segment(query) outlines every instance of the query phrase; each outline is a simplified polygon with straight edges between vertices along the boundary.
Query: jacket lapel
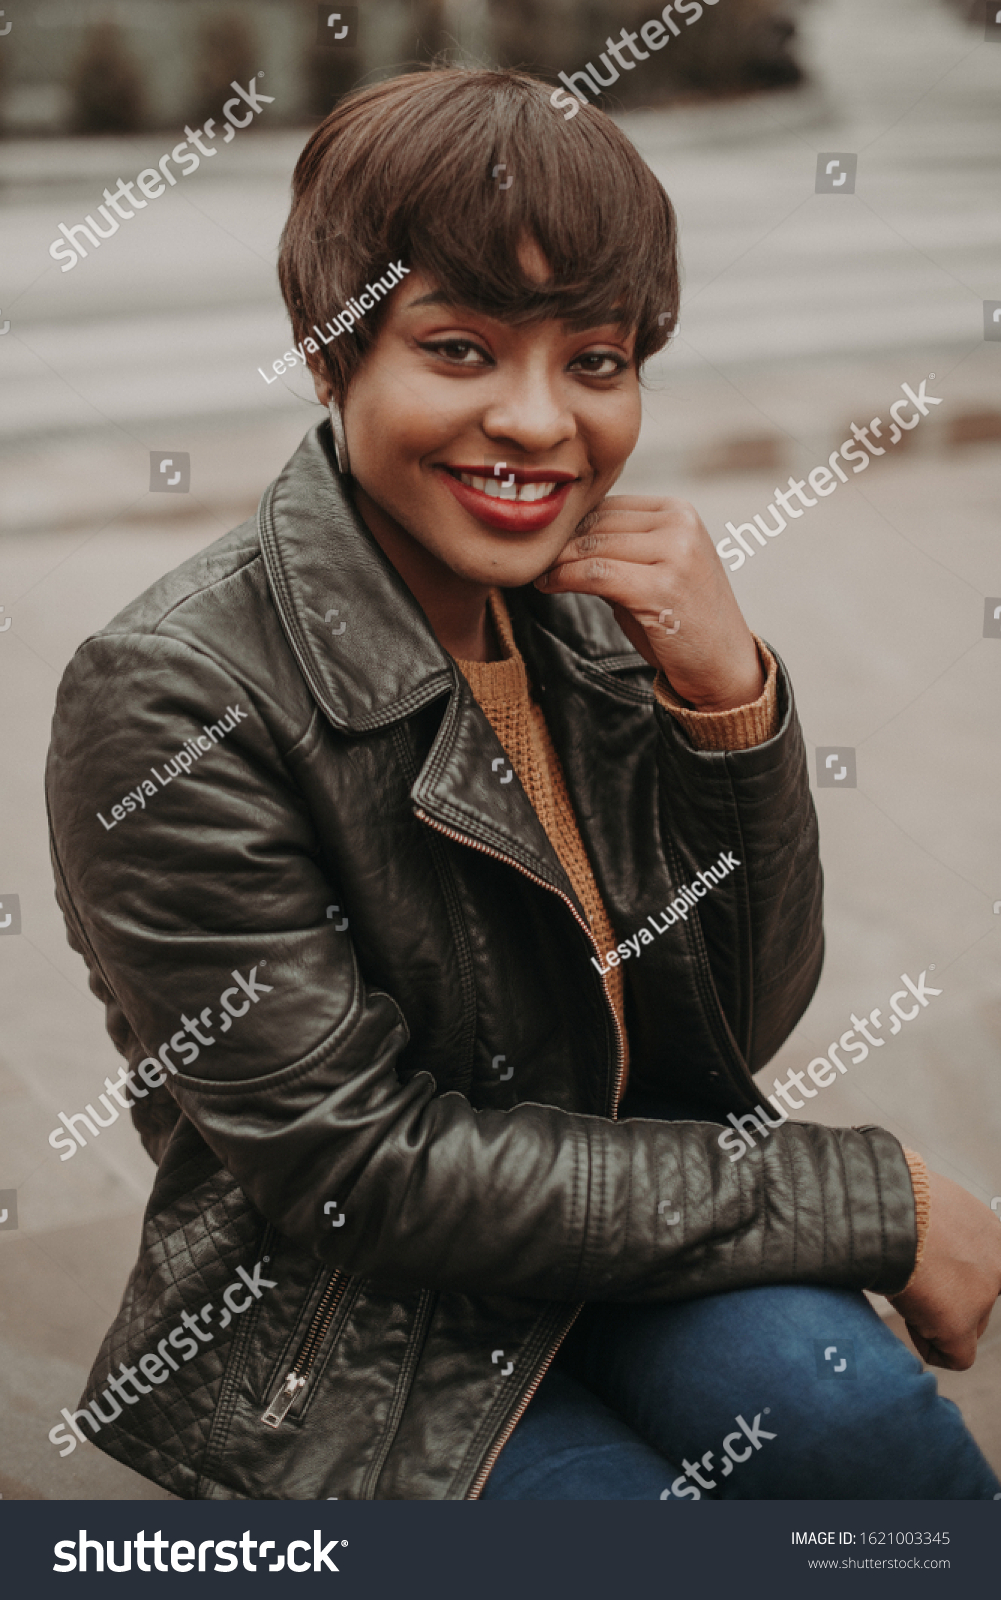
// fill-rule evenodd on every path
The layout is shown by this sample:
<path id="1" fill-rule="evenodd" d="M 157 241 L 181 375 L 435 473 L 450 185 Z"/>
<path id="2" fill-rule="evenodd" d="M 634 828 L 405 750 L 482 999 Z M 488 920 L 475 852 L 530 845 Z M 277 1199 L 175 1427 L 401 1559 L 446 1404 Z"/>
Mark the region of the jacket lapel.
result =
<path id="1" fill-rule="evenodd" d="M 345 492 L 335 462 L 329 422 L 322 423 L 308 433 L 286 467 L 262 497 L 257 523 L 271 594 L 285 632 L 314 695 L 335 728 L 359 734 L 388 724 L 449 690 L 454 682 L 454 669 L 409 590 L 362 523 Z"/>

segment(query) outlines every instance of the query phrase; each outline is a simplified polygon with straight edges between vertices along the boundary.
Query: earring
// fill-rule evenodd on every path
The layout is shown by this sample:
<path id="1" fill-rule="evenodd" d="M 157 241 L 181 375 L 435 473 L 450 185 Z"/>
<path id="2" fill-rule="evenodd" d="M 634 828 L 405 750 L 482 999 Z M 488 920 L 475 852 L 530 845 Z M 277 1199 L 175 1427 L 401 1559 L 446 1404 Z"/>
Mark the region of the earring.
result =
<path id="1" fill-rule="evenodd" d="M 351 471 L 347 444 L 342 415 L 335 401 L 331 399 L 328 406 L 335 448 L 335 453 L 339 471 L 343 477 L 350 476 Z"/>

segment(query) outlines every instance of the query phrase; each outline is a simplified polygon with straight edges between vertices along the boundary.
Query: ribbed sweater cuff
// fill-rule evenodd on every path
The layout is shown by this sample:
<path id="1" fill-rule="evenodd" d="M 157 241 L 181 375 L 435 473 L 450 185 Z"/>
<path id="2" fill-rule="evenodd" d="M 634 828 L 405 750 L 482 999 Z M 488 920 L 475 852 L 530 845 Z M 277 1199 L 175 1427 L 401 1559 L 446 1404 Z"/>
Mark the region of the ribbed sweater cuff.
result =
<path id="1" fill-rule="evenodd" d="M 930 1221 L 931 1199 L 929 1175 L 923 1159 L 917 1154 L 905 1148 L 903 1152 L 909 1168 L 914 1196 L 915 1212 L 917 1232 L 917 1247 L 914 1268 L 905 1288 L 909 1286 L 922 1260 Z"/>
<path id="2" fill-rule="evenodd" d="M 684 728 L 694 746 L 698 749 L 720 751 L 749 749 L 772 738 L 779 729 L 777 662 L 762 640 L 753 635 L 766 679 L 763 690 L 758 699 L 744 706 L 718 712 L 701 712 L 688 706 L 675 694 L 663 672 L 659 670 L 654 685 L 655 693 L 659 701 Z"/>

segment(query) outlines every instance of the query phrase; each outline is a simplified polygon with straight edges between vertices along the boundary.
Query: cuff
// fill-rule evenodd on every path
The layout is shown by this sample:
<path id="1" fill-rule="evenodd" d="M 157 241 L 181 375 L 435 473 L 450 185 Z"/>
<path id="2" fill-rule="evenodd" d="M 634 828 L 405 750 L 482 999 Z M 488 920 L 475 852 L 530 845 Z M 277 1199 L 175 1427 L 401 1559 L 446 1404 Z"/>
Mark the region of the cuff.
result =
<path id="1" fill-rule="evenodd" d="M 718 712 L 701 712 L 689 706 L 675 694 L 663 672 L 659 670 L 654 685 L 655 695 L 662 706 L 681 724 L 692 743 L 697 749 L 720 751 L 749 749 L 775 736 L 779 727 L 777 662 L 767 646 L 753 635 L 761 664 L 766 676 L 764 688 L 758 699 L 744 706 Z"/>
<path id="2" fill-rule="evenodd" d="M 917 1247 L 913 1271 L 904 1288 L 908 1287 L 922 1260 L 930 1219 L 931 1201 L 929 1175 L 924 1162 L 920 1156 L 904 1147 L 904 1155 L 908 1165 L 913 1189 L 917 1232 Z"/>

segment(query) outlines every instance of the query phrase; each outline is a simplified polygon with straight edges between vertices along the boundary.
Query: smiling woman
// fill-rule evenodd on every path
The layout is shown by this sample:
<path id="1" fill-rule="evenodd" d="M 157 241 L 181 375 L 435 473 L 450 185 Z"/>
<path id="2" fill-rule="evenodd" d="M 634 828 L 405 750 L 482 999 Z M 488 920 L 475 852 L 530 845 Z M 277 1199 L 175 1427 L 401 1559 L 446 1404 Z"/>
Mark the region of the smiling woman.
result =
<path id="1" fill-rule="evenodd" d="M 666 341 L 678 308 L 674 218 L 667 197 L 618 127 L 589 106 L 568 127 L 552 115 L 548 87 L 518 74 L 434 70 L 348 96 L 310 139 L 297 167 L 279 267 L 294 330 L 330 417 L 311 429 L 250 520 L 168 575 L 79 650 L 59 689 L 48 778 L 58 896 L 117 1045 L 133 1064 L 242 969 L 267 962 L 267 1000 L 238 1031 L 224 1025 L 132 1111 L 159 1168 L 134 1277 L 87 1386 L 98 1405 L 110 1364 L 134 1364 L 200 1299 L 211 1305 L 242 1261 L 267 1262 L 276 1284 L 262 1304 L 101 1430 L 95 1442 L 183 1496 L 249 1499 L 621 1499 L 795 1497 L 989 1498 L 1001 1489 L 960 1424 L 863 1299 L 864 1287 L 893 1295 L 933 1356 L 968 1365 L 1001 1275 L 995 1219 L 877 1127 L 839 1129 L 784 1120 L 734 1165 L 719 1146 L 719 1128 L 759 1103 L 753 1077 L 788 1037 L 812 996 L 823 959 L 817 829 L 790 682 L 775 654 L 749 630 L 698 512 L 671 496 L 610 495 L 639 435 L 641 362 Z M 137 748 L 157 759 L 219 702 L 242 713 L 195 783 L 171 783 L 114 838 L 94 825 L 98 804 L 129 787 Z M 852 1340 L 859 1381 L 817 1388 L 801 1350 Z M 739 1474 L 697 1452 L 735 1416 L 749 1437 Z M 351 336 L 311 349 L 310 330 L 355 296 L 366 313 Z M 404 280 L 371 309 L 361 298 L 385 261 L 398 261 Z M 697 868 L 720 861 L 711 895 Z"/>
<path id="2" fill-rule="evenodd" d="M 385 83 L 346 98 L 316 131 L 299 158 L 279 262 L 280 279 L 297 339 L 317 323 L 323 306 L 352 296 L 387 256 L 409 261 L 408 281 L 356 328 L 355 339 L 309 353 L 318 395 L 330 407 L 338 458 L 363 521 L 419 601 L 444 646 L 461 660 L 490 660 L 499 648 L 485 601 L 491 586 L 521 586 L 546 574 L 551 593 L 560 585 L 602 593 L 643 655 L 657 665 L 645 629 L 662 611 L 668 595 L 638 623 L 628 612 L 633 594 L 605 581 L 623 574 L 622 562 L 555 570 L 575 529 L 604 502 L 636 443 L 640 424 L 639 372 L 644 360 L 667 341 L 676 320 L 679 294 L 675 219 L 669 199 L 627 138 L 602 114 L 588 109 L 573 132 L 555 124 L 543 84 L 518 73 L 448 69 Z M 697 685 L 683 671 L 686 645 L 699 648 L 695 629 L 672 652 L 681 695 L 713 711 L 754 700 L 764 683 L 755 647 L 729 592 L 714 573 L 710 587 L 733 621 L 732 639 Z M 661 508 L 659 502 L 619 501 L 605 508 L 601 538 L 632 539 L 632 592 Z"/>

